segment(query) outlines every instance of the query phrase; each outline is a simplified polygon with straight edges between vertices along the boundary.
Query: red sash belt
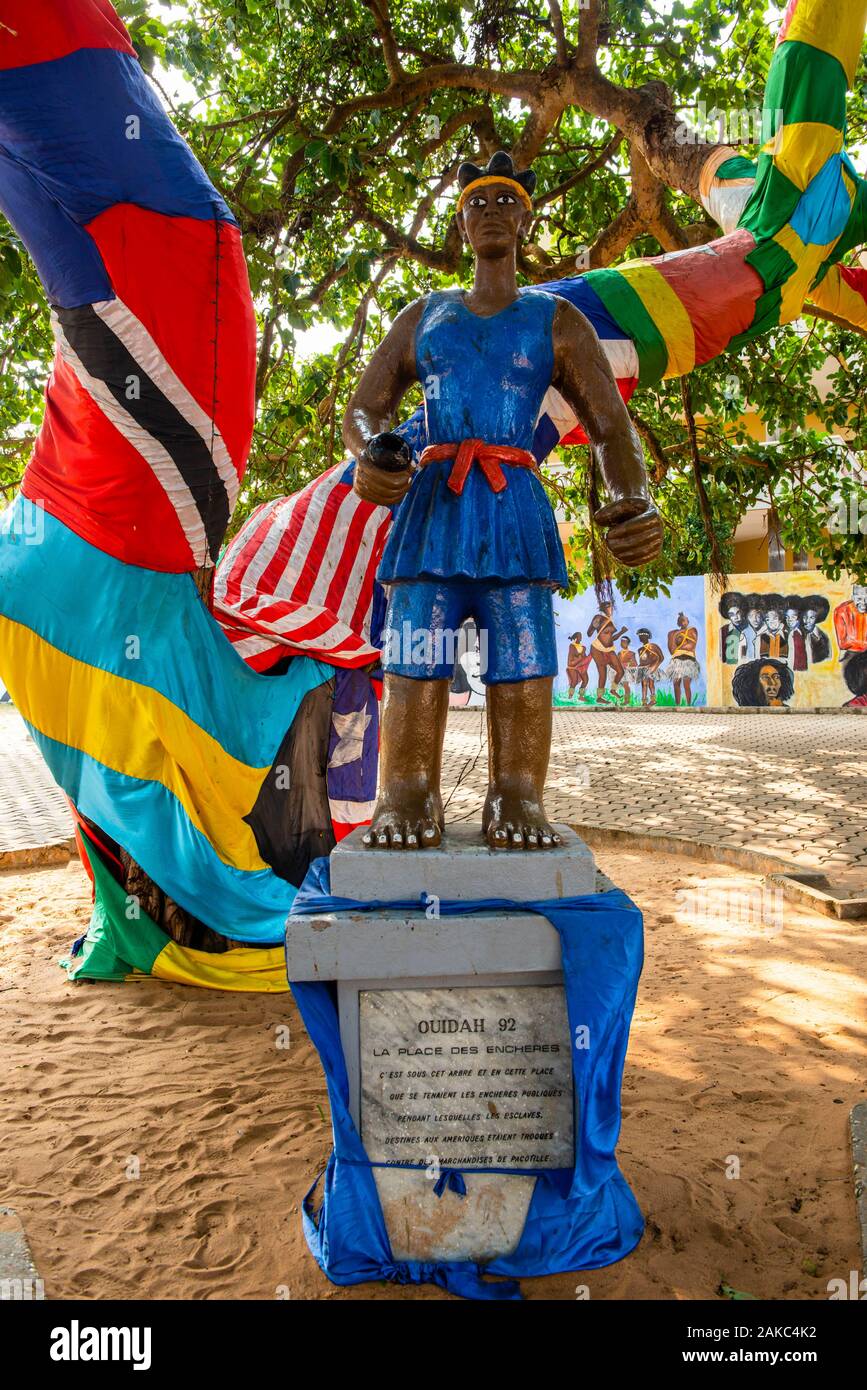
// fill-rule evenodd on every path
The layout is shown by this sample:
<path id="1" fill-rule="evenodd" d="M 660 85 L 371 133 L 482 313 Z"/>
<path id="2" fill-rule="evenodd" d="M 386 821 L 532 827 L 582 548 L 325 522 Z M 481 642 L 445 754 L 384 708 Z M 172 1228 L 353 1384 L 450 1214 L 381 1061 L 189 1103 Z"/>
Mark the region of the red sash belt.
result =
<path id="1" fill-rule="evenodd" d="M 530 451 L 506 445 L 488 443 L 479 439 L 466 439 L 459 444 L 451 443 L 430 445 L 425 448 L 419 460 L 419 467 L 438 461 L 451 459 L 455 460 L 448 479 L 448 486 L 456 495 L 461 495 L 471 468 L 474 462 L 478 464 L 494 494 L 501 492 L 507 488 L 507 480 L 503 472 L 502 464 L 536 470 L 538 466 L 537 461 Z"/>

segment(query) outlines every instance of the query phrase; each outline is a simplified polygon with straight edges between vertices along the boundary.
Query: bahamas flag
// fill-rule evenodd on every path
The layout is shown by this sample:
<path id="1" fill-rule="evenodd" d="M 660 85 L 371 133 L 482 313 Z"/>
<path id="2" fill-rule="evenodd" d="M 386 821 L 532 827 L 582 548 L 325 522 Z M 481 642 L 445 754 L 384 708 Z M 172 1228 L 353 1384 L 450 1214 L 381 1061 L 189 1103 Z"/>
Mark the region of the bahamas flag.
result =
<path id="1" fill-rule="evenodd" d="M 12 697 L 56 779 L 79 811 L 116 841 L 173 900 L 211 928 L 232 939 L 266 944 L 281 942 L 285 919 L 310 858 L 333 844 L 327 795 L 323 781 L 319 825 L 310 809 L 317 792 L 317 769 L 309 767 L 309 743 L 298 733 L 331 712 L 331 667 L 299 656 L 282 676 L 257 675 L 238 657 L 203 604 L 191 576 L 142 570 L 103 553 L 23 496 L 0 519 L 0 662 Z"/>

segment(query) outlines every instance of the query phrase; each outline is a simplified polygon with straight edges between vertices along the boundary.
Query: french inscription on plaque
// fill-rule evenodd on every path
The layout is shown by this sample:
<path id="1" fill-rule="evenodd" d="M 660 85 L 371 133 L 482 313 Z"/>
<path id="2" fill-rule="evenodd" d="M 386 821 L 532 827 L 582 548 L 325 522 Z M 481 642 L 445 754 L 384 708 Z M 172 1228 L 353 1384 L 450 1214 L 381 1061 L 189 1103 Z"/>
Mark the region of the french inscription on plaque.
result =
<path id="1" fill-rule="evenodd" d="M 361 1136 L 369 1158 L 375 1162 L 481 1168 L 568 1168 L 574 1165 L 573 1085 L 568 1017 L 562 985 L 368 990 L 360 992 Z"/>

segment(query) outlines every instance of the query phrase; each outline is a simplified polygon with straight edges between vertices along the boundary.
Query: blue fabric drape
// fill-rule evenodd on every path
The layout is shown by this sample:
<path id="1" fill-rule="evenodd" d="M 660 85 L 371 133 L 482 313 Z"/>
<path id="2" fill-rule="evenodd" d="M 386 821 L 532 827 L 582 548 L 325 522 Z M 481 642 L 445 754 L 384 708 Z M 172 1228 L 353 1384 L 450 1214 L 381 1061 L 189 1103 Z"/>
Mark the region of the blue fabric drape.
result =
<path id="1" fill-rule="evenodd" d="M 369 1160 L 350 1114 L 348 1078 L 340 1037 L 335 990 L 328 983 L 291 983 L 292 992 L 324 1068 L 331 1107 L 334 1147 L 327 1166 L 322 1204 L 314 1217 L 314 1185 L 303 1204 L 303 1222 L 308 1245 L 327 1277 L 339 1285 L 385 1278 L 399 1283 L 432 1283 L 468 1298 L 521 1298 L 517 1278 L 604 1266 L 625 1257 L 641 1239 L 644 1223 L 636 1201 L 616 1162 L 615 1149 L 620 1127 L 620 1088 L 630 1025 L 643 958 L 642 914 L 624 893 L 614 890 L 590 896 L 524 903 L 495 899 L 466 902 L 439 901 L 442 916 L 469 915 L 497 910 L 538 913 L 549 920 L 560 936 L 570 1036 L 580 1042 L 572 1051 L 576 1112 L 576 1162 L 573 1170 L 539 1170 L 522 1237 L 513 1253 L 480 1266 L 471 1262 L 400 1263 L 392 1254 Z M 291 917 L 345 911 L 424 910 L 423 899 L 365 903 L 331 896 L 328 859 L 315 860 L 294 900 Z M 494 1283 L 486 1275 L 510 1276 Z"/>

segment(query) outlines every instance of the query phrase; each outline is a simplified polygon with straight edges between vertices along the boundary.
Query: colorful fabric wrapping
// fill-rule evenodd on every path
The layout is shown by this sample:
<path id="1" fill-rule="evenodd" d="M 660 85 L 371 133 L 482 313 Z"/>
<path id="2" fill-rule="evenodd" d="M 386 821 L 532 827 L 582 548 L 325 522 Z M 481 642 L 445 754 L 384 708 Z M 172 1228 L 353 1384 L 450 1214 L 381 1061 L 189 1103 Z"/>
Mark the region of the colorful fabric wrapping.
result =
<path id="1" fill-rule="evenodd" d="M 96 549 L 55 518 L 21 496 L 0 518 L 0 649 L 4 681 L 57 781 L 80 811 L 116 839 L 166 893 L 216 931 L 252 943 L 280 941 L 284 918 L 316 846 L 332 847 L 330 820 L 323 795 L 316 823 L 292 824 L 287 793 L 279 790 L 279 769 L 299 765 L 297 783 L 317 793 L 316 776 L 303 770 L 311 753 L 291 746 L 292 728 L 298 714 L 312 720 L 311 707 L 324 702 L 324 728 L 329 727 L 331 667 L 300 657 L 283 677 L 259 677 L 238 659 L 202 603 L 191 577 L 137 569 Z"/>
<path id="2" fill-rule="evenodd" d="M 82 857 L 94 884 L 94 908 L 87 934 L 74 943 L 69 959 L 63 962 L 71 981 L 134 982 L 153 977 L 163 981 L 235 992 L 287 993 L 284 948 L 234 948 L 222 953 L 203 952 L 178 945 L 130 899 L 99 849 L 88 837 L 80 837 Z"/>
<path id="3" fill-rule="evenodd" d="M 127 34 L 107 0 L 4 0 L 0 76 L 0 207 L 28 246 L 52 306 L 57 358 L 47 389 L 45 417 L 23 484 L 23 493 L 101 550 L 147 569 L 182 572 L 215 562 L 246 463 L 254 414 L 255 322 L 238 227 L 230 211 L 168 119 L 139 64 Z"/>
<path id="4" fill-rule="evenodd" d="M 560 935 L 570 1037 L 586 1027 L 596 1044 L 572 1051 L 575 1095 L 575 1167 L 570 1170 L 539 1170 L 523 1232 L 515 1252 L 482 1266 L 471 1262 L 398 1262 L 392 1254 L 370 1163 L 349 1111 L 349 1088 L 333 988 L 327 983 L 293 983 L 292 990 L 309 1035 L 319 1051 L 329 1094 L 334 1145 L 325 1174 L 323 1202 L 317 1215 L 312 1211 L 316 1183 L 303 1203 L 302 1222 L 309 1247 L 329 1280 L 342 1285 L 382 1279 L 400 1283 L 434 1283 L 462 1297 L 481 1299 L 519 1298 L 518 1285 L 487 1282 L 485 1274 L 518 1278 L 608 1265 L 628 1255 L 642 1237 L 643 1221 L 637 1202 L 619 1169 L 615 1151 L 620 1128 L 620 1085 L 643 954 L 642 915 L 625 894 L 615 890 L 587 897 L 519 904 L 502 900 L 439 903 L 440 914 L 450 916 L 504 909 L 535 912 L 549 919 Z M 331 897 L 328 860 L 314 862 L 295 902 L 292 915 L 314 915 L 339 911 L 417 910 L 423 921 L 424 902 L 368 903 Z M 451 1169 L 453 1190 L 461 1191 L 460 1174 Z"/>
<path id="5" fill-rule="evenodd" d="M 853 80 L 867 17 L 867 0 L 855 0 L 843 8 L 834 0 L 793 0 L 787 11 L 767 81 L 764 105 L 771 132 L 756 164 L 726 149 L 712 151 L 702 175 L 702 202 L 727 235 L 707 245 L 599 271 L 541 287 L 564 295 L 586 311 L 610 355 L 610 322 L 635 346 L 640 386 L 680 375 L 799 316 L 808 297 L 821 308 L 836 302 L 842 318 L 849 308 L 854 326 L 862 325 L 860 305 L 833 267 L 848 251 L 867 240 L 867 187 L 843 151 L 846 92 Z M 542 417 L 556 415 L 562 443 L 585 442 L 581 428 L 546 401 Z M 623 395 L 628 399 L 628 380 L 611 363 Z M 553 448 L 551 425 L 538 431 Z M 608 322 L 602 321 L 590 293 L 602 304 Z M 823 278 L 831 274 L 831 284 L 823 291 Z"/>

